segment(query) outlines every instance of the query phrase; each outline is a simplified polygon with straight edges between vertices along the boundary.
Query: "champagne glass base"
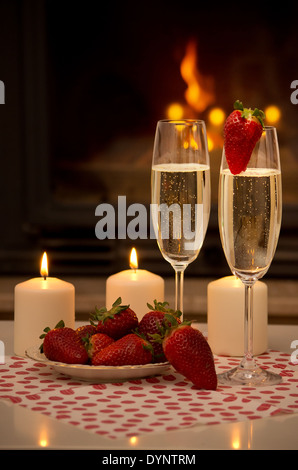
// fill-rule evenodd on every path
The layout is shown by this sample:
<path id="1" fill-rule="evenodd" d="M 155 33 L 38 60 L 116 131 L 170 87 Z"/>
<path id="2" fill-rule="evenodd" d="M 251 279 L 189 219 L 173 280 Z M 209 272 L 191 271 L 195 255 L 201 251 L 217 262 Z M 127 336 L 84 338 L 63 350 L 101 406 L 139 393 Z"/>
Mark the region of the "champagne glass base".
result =
<path id="1" fill-rule="evenodd" d="M 278 384 L 282 381 L 282 377 L 279 375 L 263 369 L 257 366 L 256 368 L 250 369 L 246 369 L 239 366 L 223 373 L 218 374 L 218 383 L 222 385 L 234 385 L 257 386 L 261 386 L 274 385 Z"/>

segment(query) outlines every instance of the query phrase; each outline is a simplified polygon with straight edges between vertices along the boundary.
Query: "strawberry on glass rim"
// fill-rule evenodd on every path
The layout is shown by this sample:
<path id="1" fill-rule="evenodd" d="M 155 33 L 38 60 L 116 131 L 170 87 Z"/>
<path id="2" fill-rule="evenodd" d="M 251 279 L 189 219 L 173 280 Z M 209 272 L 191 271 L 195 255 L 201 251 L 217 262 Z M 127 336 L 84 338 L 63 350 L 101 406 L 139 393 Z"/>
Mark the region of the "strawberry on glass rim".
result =
<path id="1" fill-rule="evenodd" d="M 259 140 L 263 132 L 265 115 L 263 111 L 256 108 L 253 110 L 250 108 L 244 108 L 243 104 L 238 99 L 234 104 L 234 110 L 228 117 L 224 126 L 224 146 L 226 159 L 231 173 L 235 175 L 245 171 L 249 162 L 251 155 L 256 144 Z"/>

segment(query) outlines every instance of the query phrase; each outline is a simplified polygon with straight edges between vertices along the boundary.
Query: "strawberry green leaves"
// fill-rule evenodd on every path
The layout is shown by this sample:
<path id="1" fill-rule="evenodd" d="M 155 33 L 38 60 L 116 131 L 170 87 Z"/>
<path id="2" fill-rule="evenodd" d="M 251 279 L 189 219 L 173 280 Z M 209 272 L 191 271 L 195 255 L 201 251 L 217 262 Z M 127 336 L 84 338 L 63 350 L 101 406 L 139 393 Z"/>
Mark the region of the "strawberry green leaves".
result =
<path id="1" fill-rule="evenodd" d="M 262 126 L 263 127 L 264 127 L 265 113 L 257 108 L 256 107 L 253 111 L 251 108 L 244 108 L 242 101 L 236 100 L 234 104 L 234 110 L 238 110 L 241 111 L 241 117 L 248 119 L 252 117 L 253 117 L 257 118 Z"/>
<path id="2" fill-rule="evenodd" d="M 122 300 L 120 296 L 112 305 L 112 308 L 108 310 L 106 307 L 99 309 L 95 306 L 95 314 L 93 315 L 93 319 L 102 321 L 104 323 L 107 319 L 111 319 L 114 318 L 114 315 L 118 314 L 123 311 L 127 310 L 129 307 L 129 305 L 121 305 Z"/>

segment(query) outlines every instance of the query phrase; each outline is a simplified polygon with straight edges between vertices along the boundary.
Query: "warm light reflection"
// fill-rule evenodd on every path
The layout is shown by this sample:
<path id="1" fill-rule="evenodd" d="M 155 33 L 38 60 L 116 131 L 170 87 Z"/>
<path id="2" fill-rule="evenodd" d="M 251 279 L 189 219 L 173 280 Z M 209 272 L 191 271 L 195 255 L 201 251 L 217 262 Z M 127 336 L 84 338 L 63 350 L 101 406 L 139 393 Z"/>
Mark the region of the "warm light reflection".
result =
<path id="1" fill-rule="evenodd" d="M 250 427 L 248 437 L 248 447 L 247 447 L 249 451 L 251 449 L 253 444 L 252 445 L 253 439 L 253 421 L 250 422 Z"/>
<path id="2" fill-rule="evenodd" d="M 198 112 L 202 112 L 214 101 L 213 84 L 213 80 L 202 75 L 197 68 L 197 46 L 195 41 L 190 41 L 187 45 L 185 55 L 181 63 L 180 69 L 182 77 L 188 86 L 185 95 L 186 100 L 193 110 Z"/>
<path id="3" fill-rule="evenodd" d="M 208 149 L 210 151 L 212 151 L 214 147 L 214 143 L 212 139 L 209 135 L 207 135 L 207 139 Z"/>
<path id="4" fill-rule="evenodd" d="M 218 126 L 223 124 L 225 120 L 225 112 L 220 108 L 213 108 L 209 113 L 209 115 L 208 115 L 210 123 L 215 126 Z"/>
<path id="5" fill-rule="evenodd" d="M 234 429 L 232 435 L 232 440 L 231 445 L 234 450 L 236 450 L 240 449 L 240 433 L 239 429 Z"/>
<path id="6" fill-rule="evenodd" d="M 169 105 L 166 112 L 167 116 L 168 119 L 175 120 L 181 120 L 183 117 L 184 113 L 184 109 L 182 105 L 178 103 L 173 103 Z"/>
<path id="7" fill-rule="evenodd" d="M 132 436 L 129 440 L 130 444 L 133 446 L 134 446 L 138 443 L 138 439 L 137 436 Z"/>
<path id="8" fill-rule="evenodd" d="M 39 442 L 40 447 L 44 447 L 43 448 L 48 446 L 48 444 L 47 440 L 43 439 L 42 438 Z"/>
<path id="9" fill-rule="evenodd" d="M 39 440 L 38 442 L 39 446 L 43 448 L 48 447 L 49 443 L 48 440 L 47 431 L 46 429 L 42 429 L 40 433 Z"/>
<path id="10" fill-rule="evenodd" d="M 136 269 L 138 268 L 138 264 L 137 253 L 135 248 L 132 248 L 130 256 L 130 266 L 132 269 Z"/>
<path id="11" fill-rule="evenodd" d="M 41 265 L 40 273 L 45 279 L 48 275 L 48 264 L 47 255 L 45 251 L 42 258 Z"/>
<path id="12" fill-rule="evenodd" d="M 269 124 L 275 124 L 279 121 L 281 117 L 281 113 L 280 109 L 276 106 L 274 105 L 269 105 L 265 110 L 266 122 Z"/>
<path id="13" fill-rule="evenodd" d="M 184 150 L 185 149 L 186 149 L 190 148 L 194 150 L 198 150 L 198 144 L 196 140 L 192 137 L 191 136 L 189 140 L 185 140 L 183 143 Z"/>
<path id="14" fill-rule="evenodd" d="M 211 150 L 222 149 L 223 143 L 223 134 L 220 128 L 215 128 L 211 126 L 207 131 L 207 141 L 209 153 Z"/>

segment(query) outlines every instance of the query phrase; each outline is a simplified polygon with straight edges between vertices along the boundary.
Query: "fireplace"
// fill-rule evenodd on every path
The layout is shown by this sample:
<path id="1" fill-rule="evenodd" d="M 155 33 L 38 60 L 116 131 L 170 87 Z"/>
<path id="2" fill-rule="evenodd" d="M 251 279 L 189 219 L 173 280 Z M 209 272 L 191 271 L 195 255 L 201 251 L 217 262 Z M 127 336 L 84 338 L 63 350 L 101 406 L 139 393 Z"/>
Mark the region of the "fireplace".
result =
<path id="1" fill-rule="evenodd" d="M 4 23 L 1 32 L 1 79 L 5 84 L 6 100 L 0 111 L 2 176 L 0 274 L 38 272 L 41 251 L 47 251 L 51 259 L 52 273 L 79 275 L 106 275 L 128 266 L 128 253 L 133 245 L 137 247 L 142 267 L 164 275 L 172 274 L 172 270 L 159 253 L 155 240 L 98 240 L 95 235 L 95 206 L 104 202 L 115 205 L 119 195 L 126 195 L 128 204 L 137 202 L 150 207 L 150 167 L 156 120 L 167 117 L 194 117 L 206 120 L 211 160 L 212 210 L 206 238 L 198 260 L 188 268 L 188 276 L 217 277 L 229 273 L 220 243 L 217 220 L 217 185 L 222 143 L 222 117 L 230 113 L 234 99 L 241 99 L 246 105 L 264 107 L 278 130 L 283 174 L 283 224 L 277 252 L 268 276 L 277 277 L 298 277 L 298 242 L 297 238 L 298 218 L 298 135 L 297 131 L 298 105 L 292 104 L 290 84 L 298 77 L 296 54 L 298 44 L 295 20 L 296 4 L 284 16 L 275 10 L 268 19 L 267 8 L 261 6 L 258 17 L 254 19 L 254 33 L 247 40 L 235 41 L 242 33 L 242 24 L 236 22 L 239 12 L 235 10 L 223 18 L 220 7 L 193 5 L 194 11 L 176 2 L 152 2 L 146 7 L 129 2 L 102 3 L 99 10 L 90 2 L 79 4 L 64 2 L 37 0 L 11 1 L 0 4 L 0 13 Z"/>

